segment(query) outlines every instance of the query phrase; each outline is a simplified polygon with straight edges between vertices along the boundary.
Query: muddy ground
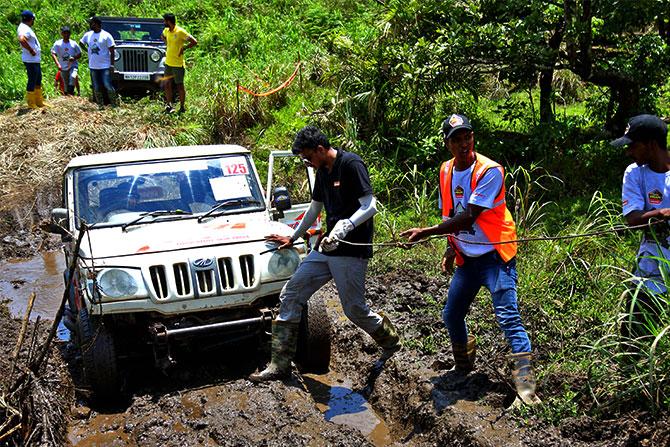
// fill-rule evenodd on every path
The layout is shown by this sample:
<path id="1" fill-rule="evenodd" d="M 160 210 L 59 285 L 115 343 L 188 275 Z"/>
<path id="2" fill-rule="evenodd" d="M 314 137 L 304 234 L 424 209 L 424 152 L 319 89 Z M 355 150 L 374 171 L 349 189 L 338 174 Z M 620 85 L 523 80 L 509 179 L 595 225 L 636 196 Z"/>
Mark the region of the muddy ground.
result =
<path id="1" fill-rule="evenodd" d="M 499 333 L 477 333 L 480 348 L 476 371 L 463 380 L 445 372 L 451 365 L 450 354 L 436 310 L 447 295 L 447 279 L 421 276 L 411 269 L 372 276 L 368 278 L 368 298 L 373 308 L 384 312 L 399 326 L 407 347 L 388 362 L 378 376 L 372 374 L 372 365 L 378 352 L 372 340 L 343 317 L 333 285 L 327 286 L 319 296 L 327 301 L 334 332 L 331 373 L 326 376 L 301 375 L 297 369 L 290 380 L 255 386 L 245 378 L 268 359 L 267 349 L 255 350 L 252 344 L 226 349 L 198 351 L 181 356 L 179 365 L 166 375 L 154 369 L 150 363 L 136 363 L 129 368 L 129 397 L 113 407 L 91 401 L 81 374 L 78 355 L 63 342 L 54 345 L 52 359 L 43 378 L 51 392 L 52 430 L 63 445 L 352 445 L 556 446 L 579 445 L 597 446 L 668 445 L 670 429 L 667 422 L 651 424 L 641 415 L 630 415 L 626 419 L 598 423 L 587 418 L 566 419 L 556 427 L 540 423 L 537 418 L 506 410 L 514 397 L 505 361 L 505 342 Z M 0 370 L 5 377 L 9 365 L 6 359 L 14 344 L 19 323 L 3 311 L 0 338 L 3 352 Z M 491 318 L 486 300 L 478 300 L 470 319 Z M 436 353 L 428 355 L 418 342 L 434 336 Z M 550 383 L 540 381 L 539 396 L 548 396 Z M 58 245 L 57 241 L 35 243 L 34 247 Z M 59 419 L 57 408 L 65 410 Z M 16 284 L 29 290 L 29 284 Z M 46 329 L 44 324 L 40 333 L 42 338 Z M 332 400 L 338 394 L 339 403 Z"/>
<path id="2" fill-rule="evenodd" d="M 93 402 L 81 375 L 79 354 L 64 342 L 54 343 L 49 363 L 35 379 L 30 401 L 35 404 L 24 416 L 24 426 L 13 435 L 9 445 L 269 445 L 412 446 L 435 445 L 464 446 L 666 446 L 670 445 L 670 424 L 637 412 L 598 421 L 585 417 L 565 419 L 553 427 L 530 413 L 505 410 L 515 398 L 506 362 L 507 346 L 499 331 L 486 329 L 493 318 L 489 302 L 484 295 L 474 305 L 468 321 L 478 341 L 477 370 L 464 379 L 445 372 L 452 364 L 448 341 L 439 314 L 449 286 L 446 277 L 428 277 L 410 263 L 402 270 L 378 273 L 368 277 L 367 297 L 373 309 L 385 312 L 397 325 L 404 338 L 404 347 L 377 376 L 371 368 L 378 352 L 372 340 L 343 317 L 332 284 L 323 289 L 320 297 L 327 301 L 334 332 L 331 371 L 328 375 L 302 375 L 296 370 L 291 380 L 255 386 L 245 378 L 268 360 L 268 350 L 246 345 L 181 355 L 179 364 L 166 375 L 154 369 L 150 363 L 134 363 L 129 369 L 128 397 L 112 407 Z M 59 248 L 59 238 L 42 234 L 38 225 L 60 201 L 56 180 L 48 188 L 22 192 L 35 198 L 11 203 L 4 201 L 0 218 L 0 263 L 12 258 L 31 258 L 43 250 Z M 10 356 L 21 324 L 4 310 L 0 312 L 0 375 L 5 385 L 12 385 Z M 547 401 L 565 385 L 583 382 L 584 377 L 564 377 L 543 369 L 552 345 L 536 346 L 538 371 L 544 372 L 538 384 L 538 395 Z M 65 154 L 95 151 L 96 131 L 105 121 L 86 127 L 100 112 L 83 102 L 74 103 L 85 115 L 82 123 L 73 123 L 87 129 L 61 150 Z M 24 360 L 45 338 L 47 323 L 36 329 L 34 319 L 19 360 Z M 151 132 L 128 125 L 126 133 L 118 134 L 118 148 L 134 140 L 133 147 L 140 146 Z M 6 114 L 0 118 L 3 128 L 11 124 L 17 129 L 16 141 L 24 141 L 28 149 L 33 134 L 21 136 L 24 122 Z M 27 296 L 35 285 L 19 278 L 0 278 Z M 531 334 L 545 323 L 529 311 L 523 314 Z M 58 121 L 62 107 L 48 114 L 45 129 Z M 53 289 L 50 299 L 59 300 L 63 290 Z M 62 141 L 73 132 L 55 135 L 50 140 Z M 15 156 L 16 170 L 27 164 Z M 39 127 L 39 115 L 31 116 L 29 121 Z"/>

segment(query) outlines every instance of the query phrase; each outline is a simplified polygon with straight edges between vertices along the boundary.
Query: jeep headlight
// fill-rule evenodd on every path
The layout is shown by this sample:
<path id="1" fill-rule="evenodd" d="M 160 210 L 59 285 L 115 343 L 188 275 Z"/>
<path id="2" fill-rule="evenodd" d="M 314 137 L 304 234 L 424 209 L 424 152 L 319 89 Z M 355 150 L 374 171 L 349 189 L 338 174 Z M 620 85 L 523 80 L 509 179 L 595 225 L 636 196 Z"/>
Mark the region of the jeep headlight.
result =
<path id="1" fill-rule="evenodd" d="M 161 53 L 158 51 L 154 50 L 151 54 L 150 57 L 153 62 L 157 62 L 159 61 L 161 57 Z"/>
<path id="2" fill-rule="evenodd" d="M 115 62 L 120 60 L 121 58 L 121 52 L 119 51 L 115 51 L 114 54 L 114 60 Z"/>
<path id="3" fill-rule="evenodd" d="M 114 268 L 104 270 L 99 274 L 97 279 L 99 289 L 103 296 L 111 298 L 120 298 L 124 297 L 128 298 L 146 294 L 141 278 L 141 273 L 138 271 Z"/>
<path id="4" fill-rule="evenodd" d="M 283 250 L 278 250 L 273 253 L 268 263 L 268 272 L 273 276 L 279 278 L 285 278 L 291 276 L 296 270 L 300 262 L 300 257 L 295 249 L 281 249 Z"/>

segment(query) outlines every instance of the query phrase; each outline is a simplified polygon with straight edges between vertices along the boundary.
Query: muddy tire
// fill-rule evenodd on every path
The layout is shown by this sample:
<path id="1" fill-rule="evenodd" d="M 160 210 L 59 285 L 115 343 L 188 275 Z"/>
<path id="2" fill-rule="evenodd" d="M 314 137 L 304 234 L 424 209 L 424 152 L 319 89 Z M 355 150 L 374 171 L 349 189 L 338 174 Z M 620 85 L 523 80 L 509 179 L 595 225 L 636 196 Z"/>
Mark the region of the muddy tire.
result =
<path id="1" fill-rule="evenodd" d="M 303 311 L 299 329 L 298 342 L 296 356 L 296 361 L 302 372 L 324 373 L 328 371 L 329 367 L 331 351 L 331 324 L 328 316 L 325 302 L 319 295 L 315 295 L 310 300 Z"/>
<path id="2" fill-rule="evenodd" d="M 122 395 L 124 381 L 120 372 L 113 334 L 106 325 L 100 323 L 99 319 L 90 316 L 85 308 L 79 311 L 78 319 L 79 335 L 79 343 L 81 351 L 85 379 L 90 385 L 96 400 L 118 400 Z"/>

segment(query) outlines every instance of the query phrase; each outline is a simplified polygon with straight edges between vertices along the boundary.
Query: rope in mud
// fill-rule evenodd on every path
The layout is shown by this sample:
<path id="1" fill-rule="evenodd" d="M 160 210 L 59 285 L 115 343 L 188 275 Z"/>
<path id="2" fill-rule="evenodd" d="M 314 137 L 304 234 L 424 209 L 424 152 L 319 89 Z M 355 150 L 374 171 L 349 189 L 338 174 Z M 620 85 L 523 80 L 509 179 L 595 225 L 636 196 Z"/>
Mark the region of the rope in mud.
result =
<path id="1" fill-rule="evenodd" d="M 558 236 L 542 236 L 522 238 L 506 241 L 472 241 L 463 239 L 452 233 L 440 235 L 433 235 L 422 239 L 418 241 L 408 242 L 396 241 L 373 243 L 359 243 L 338 239 L 339 243 L 355 246 L 394 247 L 408 249 L 413 247 L 419 244 L 426 243 L 431 240 L 450 237 L 461 242 L 474 245 L 501 245 L 513 243 L 524 243 L 538 241 L 548 241 L 567 240 L 581 238 L 593 238 L 609 234 L 644 228 L 649 228 L 653 225 L 665 222 L 664 220 L 650 221 L 648 223 L 630 226 L 616 226 L 608 229 L 585 233 L 573 234 Z"/>

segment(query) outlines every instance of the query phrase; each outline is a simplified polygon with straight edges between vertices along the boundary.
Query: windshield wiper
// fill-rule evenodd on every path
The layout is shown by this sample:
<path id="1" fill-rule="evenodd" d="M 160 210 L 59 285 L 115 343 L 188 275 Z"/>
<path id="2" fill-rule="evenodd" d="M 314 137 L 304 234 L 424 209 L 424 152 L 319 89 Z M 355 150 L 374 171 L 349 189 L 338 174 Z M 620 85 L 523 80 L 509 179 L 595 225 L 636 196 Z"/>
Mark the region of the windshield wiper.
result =
<path id="1" fill-rule="evenodd" d="M 213 207 L 208 211 L 197 219 L 198 223 L 200 223 L 206 218 L 210 216 L 215 212 L 223 208 L 228 206 L 243 205 L 250 205 L 254 204 L 257 205 L 261 205 L 260 201 L 253 199 L 230 199 L 218 204 Z"/>
<path id="2" fill-rule="evenodd" d="M 159 210 L 148 212 L 142 213 L 139 217 L 127 223 L 122 226 L 122 231 L 126 231 L 128 227 L 135 225 L 141 222 L 144 218 L 149 217 L 155 217 L 169 215 L 191 215 L 191 212 L 178 209 L 173 210 Z"/>

